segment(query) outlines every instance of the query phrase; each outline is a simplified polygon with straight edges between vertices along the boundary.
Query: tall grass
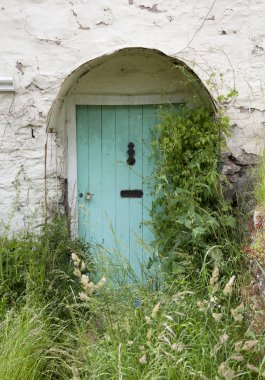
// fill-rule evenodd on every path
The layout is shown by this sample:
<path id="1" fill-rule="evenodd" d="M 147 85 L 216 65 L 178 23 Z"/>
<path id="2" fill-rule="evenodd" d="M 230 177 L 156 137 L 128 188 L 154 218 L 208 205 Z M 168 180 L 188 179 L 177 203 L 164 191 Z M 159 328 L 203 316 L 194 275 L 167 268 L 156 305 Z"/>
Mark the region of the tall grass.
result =
<path id="1" fill-rule="evenodd" d="M 121 259 L 117 270 L 117 259 L 101 261 L 99 276 L 104 275 L 111 280 L 105 288 L 92 291 L 88 301 L 81 301 L 79 294 L 82 290 L 82 285 L 77 275 L 77 265 L 71 262 L 71 253 L 80 258 L 79 267 L 87 255 L 86 248 L 78 241 L 72 242 L 67 239 L 65 220 L 55 219 L 40 236 L 21 235 L 10 240 L 2 238 L 1 249 L 1 281 L 2 301 L 0 329 L 0 380 L 55 379 L 69 380 L 104 379 L 134 380 L 139 379 L 171 380 L 198 379 L 262 379 L 265 372 L 263 361 L 264 336 L 257 336 L 247 327 L 247 305 L 241 305 L 238 245 L 226 227 L 218 232 L 222 237 L 222 244 L 212 246 L 206 251 L 202 266 L 191 276 L 185 272 L 170 276 L 162 274 L 159 289 L 134 283 L 129 285 L 125 275 L 129 265 Z M 87 261 L 83 273 L 91 279 L 91 263 Z M 118 274 L 124 272 L 124 279 Z M 131 278 L 138 277 L 131 272 Z"/>
<path id="2" fill-rule="evenodd" d="M 62 335 L 64 330 L 62 321 L 57 325 L 53 319 L 45 311 L 45 309 L 38 308 L 34 302 L 32 305 L 27 305 L 15 313 L 7 313 L 5 319 L 1 322 L 0 329 L 0 373 L 1 380 L 18 380 L 45 379 L 68 378 L 72 375 L 68 364 L 71 360 L 71 347 L 67 345 L 67 340 L 64 334 L 64 343 L 60 342 L 60 335 Z"/>

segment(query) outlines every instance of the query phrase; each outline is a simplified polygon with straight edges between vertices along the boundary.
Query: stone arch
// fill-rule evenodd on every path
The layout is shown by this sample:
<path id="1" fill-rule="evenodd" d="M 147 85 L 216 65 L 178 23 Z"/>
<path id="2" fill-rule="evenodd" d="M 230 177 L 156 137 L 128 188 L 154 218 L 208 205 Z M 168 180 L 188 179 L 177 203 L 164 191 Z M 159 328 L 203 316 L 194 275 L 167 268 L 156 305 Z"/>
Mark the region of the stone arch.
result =
<path id="1" fill-rule="evenodd" d="M 48 117 L 47 131 L 56 132 L 61 144 L 61 156 L 56 159 L 60 161 L 57 165 L 61 172 L 59 176 L 68 179 L 68 197 L 71 201 L 71 209 L 75 210 L 76 186 L 76 160 L 75 105 L 80 104 L 154 104 L 182 102 L 196 98 L 196 103 L 206 104 L 215 109 L 214 101 L 207 89 L 195 72 L 180 60 L 169 56 L 158 50 L 137 47 L 121 49 L 110 54 L 98 57 L 82 64 L 65 79 L 51 108 Z"/>

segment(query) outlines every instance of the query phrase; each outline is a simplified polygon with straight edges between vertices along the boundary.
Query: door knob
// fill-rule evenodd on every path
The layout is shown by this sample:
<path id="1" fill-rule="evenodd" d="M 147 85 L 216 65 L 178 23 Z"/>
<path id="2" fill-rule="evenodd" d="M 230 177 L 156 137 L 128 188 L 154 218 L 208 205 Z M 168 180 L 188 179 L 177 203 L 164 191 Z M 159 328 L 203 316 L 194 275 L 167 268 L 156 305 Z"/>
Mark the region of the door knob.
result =
<path id="1" fill-rule="evenodd" d="M 85 195 L 85 199 L 89 201 L 90 199 L 91 201 L 91 199 L 94 194 L 92 194 L 89 192 L 88 191 Z"/>

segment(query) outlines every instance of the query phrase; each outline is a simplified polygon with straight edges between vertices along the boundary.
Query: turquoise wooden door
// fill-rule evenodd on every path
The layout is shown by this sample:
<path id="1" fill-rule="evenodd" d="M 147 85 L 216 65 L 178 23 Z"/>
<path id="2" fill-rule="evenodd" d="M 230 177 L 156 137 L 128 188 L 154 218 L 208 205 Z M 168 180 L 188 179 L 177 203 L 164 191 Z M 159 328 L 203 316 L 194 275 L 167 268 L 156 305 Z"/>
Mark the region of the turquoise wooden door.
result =
<path id="1" fill-rule="evenodd" d="M 106 254 L 124 255 L 137 275 L 141 278 L 141 266 L 146 264 L 149 258 L 148 251 L 144 247 L 152 241 L 152 235 L 148 227 L 144 222 L 149 219 L 149 212 L 152 201 L 150 194 L 150 185 L 148 179 L 153 173 L 153 165 L 150 159 L 151 129 L 156 123 L 156 107 L 151 105 L 142 106 L 76 106 L 77 122 L 77 175 L 78 179 L 79 235 L 96 247 L 104 249 Z"/>

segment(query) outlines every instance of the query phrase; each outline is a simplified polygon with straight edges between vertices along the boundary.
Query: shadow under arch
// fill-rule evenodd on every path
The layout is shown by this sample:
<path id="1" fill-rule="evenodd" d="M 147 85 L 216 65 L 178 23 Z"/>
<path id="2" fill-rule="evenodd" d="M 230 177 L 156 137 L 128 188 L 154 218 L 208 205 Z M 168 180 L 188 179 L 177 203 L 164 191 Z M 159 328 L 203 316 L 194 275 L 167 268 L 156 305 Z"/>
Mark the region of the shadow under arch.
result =
<path id="1" fill-rule="evenodd" d="M 167 81 L 166 85 L 155 90 L 166 94 L 167 90 L 171 93 L 177 90 L 179 92 L 183 91 L 183 84 L 184 84 L 187 97 L 192 96 L 196 96 L 201 98 L 201 103 L 207 104 L 215 110 L 215 101 L 202 81 L 196 73 L 184 62 L 179 59 L 167 55 L 160 50 L 140 47 L 131 47 L 127 48 L 123 48 L 87 61 L 83 63 L 68 75 L 62 84 L 56 97 L 51 106 L 48 116 L 47 128 L 58 129 L 58 117 L 69 94 L 73 93 L 77 85 L 87 74 L 95 72 L 95 76 L 108 65 L 117 64 L 120 59 L 120 72 L 117 66 L 115 70 L 117 75 L 121 74 L 125 70 L 130 71 L 134 70 L 139 74 L 140 73 L 139 66 L 131 68 L 123 68 L 124 62 L 124 58 L 129 60 L 137 58 L 137 65 L 142 64 L 142 70 L 145 70 L 151 58 L 153 64 L 152 69 L 156 66 L 155 60 L 157 64 L 158 70 L 154 70 L 153 74 L 158 74 L 162 80 L 165 71 L 167 68 Z M 177 85 L 170 88 L 165 88 L 168 83 L 169 71 L 171 71 L 171 81 Z M 128 88 L 131 83 L 127 83 L 127 91 L 123 88 L 123 92 L 129 93 Z M 105 91 L 101 87 L 101 92 L 110 95 L 110 93 Z M 96 83 L 100 82 L 101 78 L 99 76 Z M 81 92 L 84 93 L 84 85 Z M 86 89 L 90 94 L 90 88 Z M 138 90 L 138 95 L 142 92 Z M 166 66 L 162 64 L 166 62 Z M 178 85 L 179 89 L 176 88 Z M 107 74 L 111 75 L 112 73 Z"/>

